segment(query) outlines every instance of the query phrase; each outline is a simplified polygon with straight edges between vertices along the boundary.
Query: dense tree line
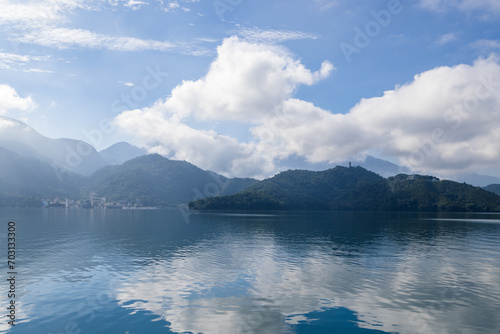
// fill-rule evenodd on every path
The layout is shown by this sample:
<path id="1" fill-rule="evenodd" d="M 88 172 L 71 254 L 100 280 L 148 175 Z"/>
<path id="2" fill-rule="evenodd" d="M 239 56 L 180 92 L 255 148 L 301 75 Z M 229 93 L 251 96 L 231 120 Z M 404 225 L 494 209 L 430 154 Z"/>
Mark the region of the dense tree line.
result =
<path id="1" fill-rule="evenodd" d="M 483 212 L 500 211 L 500 196 L 473 186 L 452 181 L 440 180 L 432 176 L 410 175 L 402 174 L 385 179 L 378 175 L 360 167 L 349 168 L 343 167 L 338 167 L 322 172 L 316 172 L 300 170 L 290 170 L 258 183 L 235 195 L 209 198 L 192 202 L 188 205 L 193 209 L 213 209 L 236 210 L 259 209 L 316 210 L 396 211 L 459 211 L 468 212 L 479 211 Z"/>

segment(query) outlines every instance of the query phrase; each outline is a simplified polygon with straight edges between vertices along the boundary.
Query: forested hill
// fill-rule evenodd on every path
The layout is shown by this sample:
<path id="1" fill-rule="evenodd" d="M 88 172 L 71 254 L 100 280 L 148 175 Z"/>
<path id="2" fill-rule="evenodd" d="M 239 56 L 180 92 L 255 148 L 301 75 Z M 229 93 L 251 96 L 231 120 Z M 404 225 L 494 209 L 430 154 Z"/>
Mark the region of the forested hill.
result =
<path id="1" fill-rule="evenodd" d="M 479 211 L 500 211 L 500 196 L 477 187 L 452 181 L 440 180 L 432 176 L 408 175 L 402 174 L 385 179 L 380 176 L 361 167 L 345 168 L 340 166 L 321 172 L 301 170 L 291 170 L 282 172 L 271 178 L 261 181 L 237 194 L 229 196 L 213 197 L 189 203 L 191 209 L 232 210 L 278 209 L 301 210 L 348 210 L 379 211 Z"/>
<path id="2" fill-rule="evenodd" d="M 195 198 L 200 198 L 211 194 L 218 195 L 233 194 L 257 182 L 255 179 L 239 178 L 228 179 L 221 175 L 203 170 L 187 162 L 167 159 L 157 154 L 152 154 L 136 158 L 117 166 L 110 166 L 103 168 L 92 174 L 88 183 L 84 189 L 85 193 L 93 192 L 104 197 L 109 201 L 120 201 L 139 202 L 143 205 L 150 206 L 167 206 L 177 204 L 187 203 Z"/>

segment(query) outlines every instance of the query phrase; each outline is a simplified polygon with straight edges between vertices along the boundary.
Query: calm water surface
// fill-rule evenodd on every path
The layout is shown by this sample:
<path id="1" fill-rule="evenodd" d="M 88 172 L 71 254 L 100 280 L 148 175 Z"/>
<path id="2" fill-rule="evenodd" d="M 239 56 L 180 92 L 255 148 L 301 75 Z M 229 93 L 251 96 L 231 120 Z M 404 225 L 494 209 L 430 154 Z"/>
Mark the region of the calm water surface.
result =
<path id="1" fill-rule="evenodd" d="M 178 210 L 151 211 L 37 209 L 1 209 L 0 214 L 0 254 L 4 254 L 0 267 L 1 276 L 7 278 L 7 221 L 15 220 L 17 233 L 16 284 L 16 327 L 7 324 L 8 282 L 0 283 L 2 313 L 0 332 L 19 333 L 115 333 L 119 334 L 160 333 L 486 333 L 500 333 L 500 215 L 480 214 L 354 213 L 266 212 L 258 214 L 211 213 L 184 215 Z"/>

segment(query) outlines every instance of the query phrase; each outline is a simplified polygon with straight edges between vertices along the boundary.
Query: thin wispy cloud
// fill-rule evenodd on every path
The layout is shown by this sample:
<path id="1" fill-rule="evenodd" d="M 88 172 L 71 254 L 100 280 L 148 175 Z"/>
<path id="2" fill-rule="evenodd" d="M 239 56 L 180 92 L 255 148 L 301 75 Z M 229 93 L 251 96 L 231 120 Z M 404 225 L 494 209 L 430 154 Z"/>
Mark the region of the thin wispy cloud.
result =
<path id="1" fill-rule="evenodd" d="M 489 52 L 494 51 L 500 49 L 500 40 L 481 39 L 474 42 L 468 45 L 472 48 L 480 51 L 484 51 Z"/>
<path id="2" fill-rule="evenodd" d="M 124 4 L 124 6 L 129 8 L 135 11 L 135 10 L 139 10 L 143 5 L 147 5 L 148 3 L 144 1 L 134 0 L 130 0 Z"/>
<path id="3" fill-rule="evenodd" d="M 33 68 L 32 69 L 33 63 L 46 62 L 50 60 L 50 56 L 36 56 L 24 55 L 12 53 L 0 52 L 0 69 L 19 70 L 30 72 L 47 73 L 53 73 L 53 71 L 46 70 Z"/>
<path id="4" fill-rule="evenodd" d="M 500 14 L 500 2 L 496 0 L 431 0 L 420 0 L 419 3 L 420 6 L 429 10 L 437 12 L 443 12 L 449 10 L 457 9 L 463 11 L 471 11 L 484 10 L 489 11 L 492 13 Z"/>
<path id="5" fill-rule="evenodd" d="M 442 35 L 436 42 L 436 44 L 440 45 L 444 45 L 451 42 L 458 40 L 458 37 L 453 33 L 449 33 Z"/>
<path id="6" fill-rule="evenodd" d="M 332 8 L 337 6 L 339 1 L 337 0 L 314 0 L 315 5 L 318 6 L 319 10 L 321 11 L 325 11 Z"/>
<path id="7" fill-rule="evenodd" d="M 60 49 L 73 49 L 77 48 L 92 49 L 104 49 L 122 52 L 147 51 L 174 51 L 182 54 L 203 55 L 209 52 L 201 47 L 187 43 L 175 43 L 167 41 L 147 40 L 131 37 L 112 36 L 82 29 L 54 28 L 52 29 L 47 29 L 32 31 L 16 39 L 17 42 L 31 44 L 35 44 L 47 47 L 52 47 Z"/>
<path id="8" fill-rule="evenodd" d="M 279 43 L 291 40 L 318 39 L 319 37 L 318 35 L 305 32 L 290 30 L 278 30 L 268 29 L 268 30 L 257 28 L 243 28 L 237 31 L 232 31 L 232 33 L 236 34 L 241 37 L 248 41 L 253 42 Z"/>

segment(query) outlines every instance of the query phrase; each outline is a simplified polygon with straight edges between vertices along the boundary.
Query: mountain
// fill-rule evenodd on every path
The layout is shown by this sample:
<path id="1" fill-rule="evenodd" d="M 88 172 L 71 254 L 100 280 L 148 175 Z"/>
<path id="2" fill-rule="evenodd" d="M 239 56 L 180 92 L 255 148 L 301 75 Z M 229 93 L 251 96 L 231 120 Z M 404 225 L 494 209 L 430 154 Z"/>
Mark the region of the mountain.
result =
<path id="1" fill-rule="evenodd" d="M 372 156 L 367 155 L 364 159 L 358 162 L 356 161 L 352 162 L 353 166 L 359 166 L 376 173 L 385 178 L 397 175 L 403 173 L 409 173 L 410 169 L 406 167 L 400 166 L 391 162 L 381 159 L 376 158 Z"/>
<path id="2" fill-rule="evenodd" d="M 146 206 L 165 206 L 185 203 L 200 198 L 222 194 L 233 194 L 258 181 L 251 179 L 229 179 L 215 173 L 205 171 L 185 161 L 170 160 L 157 154 L 153 154 L 135 158 L 117 166 L 110 166 L 103 168 L 91 175 L 89 183 L 85 188 L 85 192 L 94 192 L 100 196 L 105 197 L 107 201 L 117 201 L 138 202 Z"/>
<path id="3" fill-rule="evenodd" d="M 88 176 L 98 169 L 108 165 L 95 149 L 89 144 L 83 141 L 70 139 L 52 139 L 42 135 L 29 126 L 22 122 L 8 117 L 0 116 L 0 146 L 22 157 L 39 160 L 57 168 L 60 171 L 68 171 Z"/>
<path id="4" fill-rule="evenodd" d="M 292 169 L 286 166 L 293 166 L 293 169 L 302 169 L 306 170 L 319 171 L 327 170 L 336 166 L 341 166 L 348 167 L 350 162 L 352 166 L 359 166 L 376 173 L 383 177 L 387 177 L 394 176 L 401 173 L 410 173 L 410 169 L 406 167 L 400 166 L 391 162 L 368 155 L 361 158 L 357 157 L 341 162 L 337 162 L 334 164 L 326 162 L 313 163 L 309 162 L 303 157 L 298 157 L 294 155 L 294 156 L 288 158 L 281 161 L 279 165 L 281 169 Z"/>
<path id="5" fill-rule="evenodd" d="M 86 181 L 85 177 L 69 172 L 60 172 L 47 163 L 35 158 L 23 157 L 0 146 L 0 193 L 9 196 L 28 196 L 32 197 L 57 196 L 78 197 L 80 194 L 80 188 Z"/>
<path id="6" fill-rule="evenodd" d="M 215 197 L 189 202 L 190 209 L 235 209 L 239 210 L 268 209 L 316 210 L 350 210 L 383 211 L 500 211 L 500 196 L 479 188 L 470 185 L 444 180 L 440 180 L 431 176 L 408 175 L 402 174 L 385 179 L 380 176 L 361 167 L 348 168 L 339 166 L 325 171 L 319 172 L 303 170 L 291 170 L 280 173 L 273 177 L 260 182 L 235 195 Z"/>
<path id="7" fill-rule="evenodd" d="M 500 184 L 491 184 L 482 188 L 488 191 L 492 192 L 498 195 L 500 195 Z"/>
<path id="8" fill-rule="evenodd" d="M 493 176 L 483 175 L 475 173 L 471 173 L 469 174 L 462 174 L 455 177 L 453 179 L 458 182 L 463 182 L 476 186 L 481 187 L 485 187 L 491 184 L 500 184 L 500 178 Z"/>
<path id="9" fill-rule="evenodd" d="M 106 162 L 111 165 L 117 165 L 140 156 L 146 155 L 147 153 L 146 149 L 137 147 L 126 142 L 120 142 L 114 144 L 107 148 L 103 150 L 99 151 L 99 153 Z"/>

